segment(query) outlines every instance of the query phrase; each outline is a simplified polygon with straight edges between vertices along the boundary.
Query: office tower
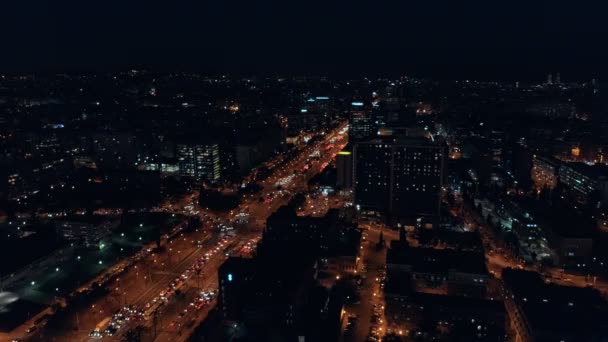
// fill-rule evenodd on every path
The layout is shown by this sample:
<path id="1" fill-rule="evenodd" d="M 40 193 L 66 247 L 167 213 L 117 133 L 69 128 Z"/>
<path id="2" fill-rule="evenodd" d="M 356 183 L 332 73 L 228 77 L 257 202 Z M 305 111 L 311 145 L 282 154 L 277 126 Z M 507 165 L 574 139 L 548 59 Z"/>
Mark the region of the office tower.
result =
<path id="1" fill-rule="evenodd" d="M 553 76 L 552 74 L 548 74 L 547 77 L 547 81 L 546 83 L 550 85 L 553 84 Z"/>
<path id="2" fill-rule="evenodd" d="M 352 188 L 353 178 L 353 164 L 352 153 L 349 149 L 345 149 L 342 151 L 340 151 L 336 157 L 337 181 L 337 186 L 343 190 L 347 190 Z"/>
<path id="3" fill-rule="evenodd" d="M 217 182 L 220 178 L 219 148 L 217 144 L 179 144 L 177 148 L 179 171 L 180 176 L 187 177 L 191 177 L 199 179 L 203 179 L 212 182 Z"/>
<path id="4" fill-rule="evenodd" d="M 349 137 L 350 141 L 361 141 L 367 139 L 373 135 L 372 128 L 372 111 L 369 106 L 362 102 L 352 102 L 350 108 L 350 120 Z"/>
<path id="5" fill-rule="evenodd" d="M 560 73 L 557 73 L 555 79 L 555 83 L 559 85 L 560 83 L 561 85 L 561 77 Z"/>
<path id="6" fill-rule="evenodd" d="M 354 187 L 355 203 L 360 209 L 383 213 L 389 212 L 390 185 L 391 181 L 392 151 L 392 145 L 389 143 L 383 143 L 380 139 L 365 143 L 359 143 L 354 145 Z"/>
<path id="7" fill-rule="evenodd" d="M 440 193 L 444 183 L 445 161 L 448 152 L 445 144 L 425 139 L 402 138 L 397 140 L 385 139 L 380 139 L 357 143 L 354 148 L 354 175 L 355 182 L 354 189 L 355 203 L 361 210 L 374 212 L 394 218 L 407 218 L 425 216 L 439 216 L 440 198 Z"/>

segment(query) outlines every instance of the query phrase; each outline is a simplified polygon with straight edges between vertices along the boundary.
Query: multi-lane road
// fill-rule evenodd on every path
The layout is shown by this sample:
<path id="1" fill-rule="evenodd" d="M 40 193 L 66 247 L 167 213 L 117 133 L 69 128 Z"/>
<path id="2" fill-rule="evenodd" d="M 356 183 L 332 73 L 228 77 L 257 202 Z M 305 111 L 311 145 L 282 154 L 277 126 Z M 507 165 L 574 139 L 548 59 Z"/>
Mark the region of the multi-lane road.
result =
<path id="1" fill-rule="evenodd" d="M 60 341 L 90 341 L 89 333 L 94 330 L 97 324 L 121 308 L 128 305 L 144 311 L 147 305 L 158 299 L 161 293 L 171 288 L 171 284 L 207 257 L 201 267 L 201 273 L 197 276 L 190 274 L 180 287 L 180 294 L 172 296 L 167 303 L 158 310 L 156 320 L 150 319 L 134 323 L 128 323 L 119 330 L 116 336 L 103 338 L 107 340 L 118 340 L 129 329 L 141 324 L 156 332 L 155 341 L 184 340 L 207 314 L 214 302 L 210 301 L 204 308 L 192 310 L 192 304 L 200 295 L 200 291 L 217 289 L 217 270 L 226 258 L 227 247 L 231 246 L 239 248 L 252 239 L 259 238 L 260 232 L 267 218 L 281 206 L 286 204 L 296 192 L 307 189 L 307 182 L 326 167 L 347 142 L 345 131 L 346 123 L 324 135 L 322 140 L 301 150 L 290 162 L 276 163 L 272 175 L 261 183 L 263 189 L 257 195 L 244 197 L 238 208 L 228 213 L 214 217 L 214 223 L 231 226 L 239 213 L 247 212 L 249 216 L 249 226 L 235 230 L 233 236 L 221 236 L 217 231 L 211 232 L 200 229 L 193 232 L 180 234 L 171 240 L 164 241 L 164 248 L 156 253 L 149 253 L 129 267 L 106 286 L 109 292 L 85 308 L 74 308 L 68 307 L 69 313 L 64 324 L 67 328 L 56 331 L 47 330 L 43 332 L 46 339 Z M 316 151 L 321 151 L 319 160 L 311 163 L 309 156 Z M 209 213 L 204 213 L 205 219 L 209 219 Z M 196 197 L 188 196 L 192 201 Z M 183 201 L 184 205 L 190 201 Z"/>

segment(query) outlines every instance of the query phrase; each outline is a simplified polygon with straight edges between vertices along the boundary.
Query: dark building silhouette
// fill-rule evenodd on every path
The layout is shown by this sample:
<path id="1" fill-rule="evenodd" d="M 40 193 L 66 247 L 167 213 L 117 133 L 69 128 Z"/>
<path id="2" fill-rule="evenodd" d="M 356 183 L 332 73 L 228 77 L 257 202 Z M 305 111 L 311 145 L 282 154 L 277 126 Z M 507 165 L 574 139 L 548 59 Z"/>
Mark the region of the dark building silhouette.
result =
<path id="1" fill-rule="evenodd" d="M 608 336 L 608 305 L 605 300 L 597 290 L 590 288 L 571 287 L 554 284 L 547 284 L 538 273 L 519 270 L 505 269 L 502 276 L 504 283 L 503 290 L 505 305 L 511 321 L 511 325 L 516 333 L 516 340 L 524 342 L 533 341 L 600 341 Z"/>
<path id="2" fill-rule="evenodd" d="M 398 298 L 406 295 L 414 289 L 422 287 L 439 288 L 446 288 L 448 294 L 484 298 L 490 276 L 487 270 L 483 253 L 479 252 L 461 251 L 447 249 L 421 248 L 415 248 L 408 246 L 406 241 L 402 239 L 398 241 L 392 241 L 387 253 L 387 278 L 386 297 L 391 298 Z"/>
<path id="3" fill-rule="evenodd" d="M 348 147 L 339 152 L 336 157 L 337 183 L 338 188 L 346 190 L 352 189 L 353 183 L 353 157 L 352 150 Z"/>
<path id="4" fill-rule="evenodd" d="M 223 320 L 238 325 L 244 332 L 246 341 L 270 340 L 278 336 L 280 340 L 296 340 L 301 337 L 308 341 L 334 341 L 338 338 L 340 324 L 342 317 L 342 302 L 340 294 L 335 291 L 326 289 L 317 285 L 315 278 L 316 271 L 315 264 L 291 258 L 287 255 L 275 254 L 270 257 L 257 257 L 252 259 L 230 258 L 221 266 L 218 272 L 220 287 L 218 305 Z"/>
<path id="5" fill-rule="evenodd" d="M 444 144 L 425 139 L 396 138 L 389 137 L 356 143 L 354 147 L 354 190 L 355 202 L 361 210 L 375 212 L 395 218 L 430 216 L 439 216 L 440 200 L 440 193 L 444 183 L 447 149 Z"/>

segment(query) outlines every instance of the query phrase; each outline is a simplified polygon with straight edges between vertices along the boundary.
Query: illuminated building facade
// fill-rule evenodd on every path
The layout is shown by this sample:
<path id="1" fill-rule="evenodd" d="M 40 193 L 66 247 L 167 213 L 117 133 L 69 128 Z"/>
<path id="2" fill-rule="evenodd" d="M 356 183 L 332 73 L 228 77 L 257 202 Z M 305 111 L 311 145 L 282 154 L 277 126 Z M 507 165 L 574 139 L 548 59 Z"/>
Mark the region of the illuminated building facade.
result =
<path id="1" fill-rule="evenodd" d="M 531 173 L 531 177 L 534 183 L 535 187 L 539 190 L 545 188 L 553 189 L 557 186 L 559 167 L 558 161 L 543 157 L 542 156 L 534 155 L 533 160 L 533 164 Z"/>
<path id="2" fill-rule="evenodd" d="M 178 157 L 179 175 L 183 177 L 190 177 L 207 180 L 214 183 L 220 180 L 220 156 L 218 144 L 201 145 L 197 144 L 193 145 L 180 144 L 178 147 Z"/>
<path id="3" fill-rule="evenodd" d="M 350 117 L 349 140 L 352 141 L 361 141 L 367 139 L 373 135 L 372 115 L 372 110 L 365 103 L 361 102 L 352 102 L 350 109 Z"/>
<path id="4" fill-rule="evenodd" d="M 447 149 L 444 144 L 432 142 L 425 139 L 408 139 L 391 141 L 385 139 L 370 141 L 356 144 L 354 150 L 354 178 L 355 202 L 361 209 L 376 211 L 395 217 L 428 216 L 439 216 L 440 194 L 445 178 L 445 164 L 447 156 Z"/>
<path id="5" fill-rule="evenodd" d="M 59 220 L 55 222 L 55 227 L 58 236 L 67 241 L 75 242 L 83 246 L 89 247 L 98 245 L 100 241 L 104 238 L 114 229 L 118 226 L 119 221 L 115 220 L 106 220 L 93 215 L 92 217 L 76 217 Z"/>
<path id="6" fill-rule="evenodd" d="M 575 196 L 580 203 L 588 203 L 593 200 L 608 200 L 608 168 L 604 165 L 596 165 L 592 166 L 582 163 L 564 163 L 559 169 L 559 179 Z"/>

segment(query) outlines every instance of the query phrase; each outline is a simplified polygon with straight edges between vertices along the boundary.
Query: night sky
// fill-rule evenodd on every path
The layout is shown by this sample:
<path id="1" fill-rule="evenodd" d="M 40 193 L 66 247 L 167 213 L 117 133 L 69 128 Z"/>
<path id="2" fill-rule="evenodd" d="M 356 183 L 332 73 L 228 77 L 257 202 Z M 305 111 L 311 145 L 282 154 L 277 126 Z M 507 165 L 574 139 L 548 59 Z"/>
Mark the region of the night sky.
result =
<path id="1" fill-rule="evenodd" d="M 98 71 L 145 67 L 160 70 L 188 70 L 253 74 L 291 73 L 354 76 L 385 74 L 390 75 L 408 74 L 441 78 L 530 79 L 543 78 L 547 72 L 561 72 L 563 80 L 601 77 L 608 72 L 608 9 L 603 1 L 494 1 L 432 1 L 336 1 L 260 0 L 138 1 L 132 0 L 110 1 L 83 0 L 79 1 L 19 0 L 11 4 L 4 0 L 0 6 L 0 34 L 3 38 L 0 59 L 0 71 Z"/>

